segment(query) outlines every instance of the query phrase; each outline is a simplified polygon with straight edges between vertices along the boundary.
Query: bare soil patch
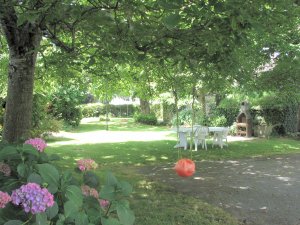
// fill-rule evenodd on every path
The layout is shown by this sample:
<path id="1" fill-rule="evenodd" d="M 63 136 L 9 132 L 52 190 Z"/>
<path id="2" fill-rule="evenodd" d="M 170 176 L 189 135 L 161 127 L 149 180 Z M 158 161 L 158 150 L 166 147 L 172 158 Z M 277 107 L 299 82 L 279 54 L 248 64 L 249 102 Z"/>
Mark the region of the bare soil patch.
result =
<path id="1" fill-rule="evenodd" d="M 164 166 L 148 167 L 144 167 L 139 171 L 152 179 L 162 182 L 174 188 L 175 190 L 185 194 L 193 196 L 211 204 L 222 208 L 240 220 L 242 224 L 255 225 L 300 225 L 300 154 L 292 154 L 294 155 L 277 156 L 265 158 L 260 158 L 246 159 L 235 161 L 206 161 L 196 162 L 196 172 L 193 177 L 185 178 L 178 177 L 175 173 L 172 168 L 175 164 L 169 164 Z"/>

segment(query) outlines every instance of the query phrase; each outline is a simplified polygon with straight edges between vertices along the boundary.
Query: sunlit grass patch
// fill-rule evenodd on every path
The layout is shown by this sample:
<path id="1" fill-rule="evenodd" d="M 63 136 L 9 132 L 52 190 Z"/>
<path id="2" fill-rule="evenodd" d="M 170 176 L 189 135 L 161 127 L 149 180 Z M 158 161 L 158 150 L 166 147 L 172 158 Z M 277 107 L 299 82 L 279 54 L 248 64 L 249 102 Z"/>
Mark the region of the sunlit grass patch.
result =
<path id="1" fill-rule="evenodd" d="M 63 160 L 56 162 L 63 168 L 73 170 L 76 165 L 76 160 L 83 158 L 92 158 L 99 164 L 99 168 L 95 171 L 100 177 L 104 178 L 106 170 L 112 171 L 117 176 L 130 182 L 134 187 L 134 193 L 131 200 L 132 207 L 136 216 L 136 224 L 149 225 L 156 225 L 160 224 L 167 225 L 222 225 L 238 225 L 237 221 L 220 209 L 211 206 L 193 197 L 182 195 L 176 192 L 171 188 L 145 178 L 137 172 L 139 167 L 165 165 L 171 167 L 178 159 L 178 151 L 173 147 L 176 143 L 176 133 L 170 133 L 167 135 L 162 135 L 164 131 L 169 131 L 168 127 L 156 127 L 140 125 L 136 125 L 131 121 L 126 122 L 115 120 L 110 125 L 111 132 L 103 133 L 106 142 L 97 142 L 92 134 L 100 134 L 94 132 L 104 128 L 105 124 L 97 121 L 81 125 L 76 129 L 72 131 L 77 139 L 52 138 L 48 143 L 47 152 L 58 154 Z M 300 153 L 300 142 L 295 140 L 284 138 L 273 138 L 269 139 L 257 139 L 249 141 L 231 142 L 221 150 L 219 147 L 212 148 L 211 141 L 208 141 L 208 150 L 206 151 L 200 148 L 196 151 L 180 151 L 181 157 L 192 157 L 194 161 L 209 160 L 231 160 L 233 164 L 240 159 L 252 157 L 257 157 L 296 153 Z M 118 142 L 114 141 L 114 137 L 109 137 L 109 135 L 124 135 Z M 144 133 L 159 135 L 155 141 Z M 198 180 L 203 179 L 200 175 L 193 179 Z M 150 129 L 153 133 L 149 133 Z"/>

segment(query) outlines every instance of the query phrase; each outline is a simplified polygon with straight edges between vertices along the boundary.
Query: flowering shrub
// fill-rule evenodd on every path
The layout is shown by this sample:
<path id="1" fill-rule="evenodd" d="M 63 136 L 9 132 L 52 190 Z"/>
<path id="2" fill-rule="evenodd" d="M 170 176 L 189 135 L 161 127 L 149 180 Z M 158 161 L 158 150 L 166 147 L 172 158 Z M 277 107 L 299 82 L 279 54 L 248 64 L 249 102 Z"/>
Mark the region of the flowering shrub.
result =
<path id="1" fill-rule="evenodd" d="M 105 208 L 109 206 L 109 201 L 108 200 L 100 199 L 99 200 L 100 206 L 103 208 Z"/>
<path id="2" fill-rule="evenodd" d="M 4 208 L 8 202 L 9 203 L 11 200 L 11 198 L 7 193 L 0 191 L 0 208 Z"/>
<path id="3" fill-rule="evenodd" d="M 82 185 L 81 188 L 82 194 L 86 196 L 91 196 L 97 199 L 99 198 L 99 194 L 97 190 L 88 186 L 89 185 Z"/>
<path id="4" fill-rule="evenodd" d="M 38 184 L 34 183 L 29 183 L 25 185 L 23 185 L 18 189 L 13 191 L 11 196 L 12 202 L 12 203 L 16 205 L 20 205 L 21 204 L 24 209 L 25 213 L 31 212 L 32 214 L 36 214 L 41 212 L 45 212 L 47 207 L 52 207 L 54 203 L 53 196 L 46 188 L 41 188 Z"/>
<path id="5" fill-rule="evenodd" d="M 119 181 L 109 172 L 106 181 L 101 187 L 98 176 L 90 169 L 96 169 L 98 165 L 93 159 L 82 159 L 77 162 L 79 170 L 77 171 L 83 174 L 82 179 L 78 179 L 73 176 L 71 171 L 60 170 L 51 162 L 59 158 L 55 155 L 47 155 L 44 150 L 47 144 L 40 141 L 31 141 L 39 139 L 32 139 L 22 146 L 0 146 L 0 162 L 1 160 L 0 175 L 0 224 L 8 225 L 33 224 L 79 225 L 133 225 L 135 218 L 133 213 L 129 207 L 129 202 L 123 198 L 132 194 L 132 186 L 127 182 L 123 181 Z"/>
<path id="6" fill-rule="evenodd" d="M 0 173 L 1 171 L 4 175 L 5 176 L 10 176 L 11 172 L 10 166 L 7 164 L 3 162 L 0 162 Z"/>
<path id="7" fill-rule="evenodd" d="M 99 198 L 99 194 L 97 190 L 88 186 L 89 185 L 82 185 L 81 188 L 82 194 L 85 196 L 91 196 L 97 199 L 99 203 L 102 208 L 107 208 L 105 207 L 109 206 L 109 202 L 108 200 L 102 199 Z"/>
<path id="8" fill-rule="evenodd" d="M 40 152 L 43 152 L 47 145 L 45 141 L 43 139 L 39 138 L 32 138 L 34 139 L 30 139 L 26 141 L 25 140 L 25 144 L 27 144 L 31 145 L 35 148 Z"/>
<path id="9" fill-rule="evenodd" d="M 99 166 L 98 165 L 94 160 L 90 159 L 81 159 L 77 161 L 77 165 L 79 170 L 84 171 L 95 169 Z"/>

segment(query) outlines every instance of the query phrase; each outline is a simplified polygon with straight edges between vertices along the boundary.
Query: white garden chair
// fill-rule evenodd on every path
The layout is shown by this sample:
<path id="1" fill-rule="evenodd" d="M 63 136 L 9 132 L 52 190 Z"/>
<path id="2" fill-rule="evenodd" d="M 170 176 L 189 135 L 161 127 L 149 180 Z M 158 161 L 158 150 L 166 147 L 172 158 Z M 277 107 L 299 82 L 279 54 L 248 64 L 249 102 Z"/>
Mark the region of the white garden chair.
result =
<path id="1" fill-rule="evenodd" d="M 188 144 L 187 136 L 187 132 L 178 132 L 179 143 L 178 143 L 173 147 L 176 148 L 184 148 L 184 150 L 187 150 Z"/>
<path id="2" fill-rule="evenodd" d="M 202 144 L 201 145 L 203 149 L 204 147 L 207 151 L 207 148 L 206 139 L 209 133 L 208 129 L 209 128 L 204 126 L 200 126 L 196 128 L 194 138 L 195 151 L 199 150 L 198 149 L 198 145 Z"/>

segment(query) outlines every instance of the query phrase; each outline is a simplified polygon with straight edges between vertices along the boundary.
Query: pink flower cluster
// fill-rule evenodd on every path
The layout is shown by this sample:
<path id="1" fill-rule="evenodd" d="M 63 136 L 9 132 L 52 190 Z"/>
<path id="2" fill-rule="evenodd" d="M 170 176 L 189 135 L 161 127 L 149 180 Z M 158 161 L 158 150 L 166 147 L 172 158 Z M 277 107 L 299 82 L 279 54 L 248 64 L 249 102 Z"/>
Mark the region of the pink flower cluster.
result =
<path id="1" fill-rule="evenodd" d="M 89 185 L 82 185 L 81 188 L 82 194 L 86 196 L 91 196 L 97 199 L 101 207 L 104 208 L 108 206 L 109 205 L 109 201 L 108 200 L 100 199 L 99 198 L 99 194 L 97 190 L 88 186 Z"/>
<path id="2" fill-rule="evenodd" d="M 34 183 L 29 183 L 25 185 L 23 185 L 18 189 L 13 191 L 11 196 L 12 202 L 12 203 L 16 205 L 20 205 L 21 204 L 24 209 L 25 213 L 31 212 L 32 214 L 36 214 L 41 212 L 45 212 L 46 208 L 48 207 L 52 207 L 54 203 L 54 198 L 52 194 L 45 188 L 41 188 L 38 184 Z"/>
<path id="3" fill-rule="evenodd" d="M 35 148 L 40 152 L 43 152 L 44 150 L 47 146 L 46 142 L 43 139 L 39 138 L 33 138 L 35 139 L 30 139 L 25 141 L 25 144 L 29 144 L 33 146 Z"/>
<path id="4" fill-rule="evenodd" d="M 94 160 L 90 159 L 81 159 L 77 161 L 77 167 L 82 171 L 86 171 L 88 170 L 95 169 L 99 166 L 98 165 Z"/>
<path id="5" fill-rule="evenodd" d="M 97 199 L 99 198 L 99 194 L 97 190 L 88 186 L 89 185 L 82 185 L 81 188 L 82 194 L 86 196 L 91 196 Z"/>
<path id="6" fill-rule="evenodd" d="M 4 192 L 0 191 L 0 208 L 4 208 L 8 202 L 9 203 L 11 200 L 10 194 L 9 196 L 6 192 Z"/>
<path id="7" fill-rule="evenodd" d="M 99 201 L 101 207 L 104 208 L 108 206 L 110 204 L 108 200 L 102 199 L 97 200 Z"/>
<path id="8" fill-rule="evenodd" d="M 0 173 L 1 171 L 4 175 L 5 176 L 10 176 L 11 172 L 11 169 L 9 165 L 3 162 L 0 162 Z"/>

